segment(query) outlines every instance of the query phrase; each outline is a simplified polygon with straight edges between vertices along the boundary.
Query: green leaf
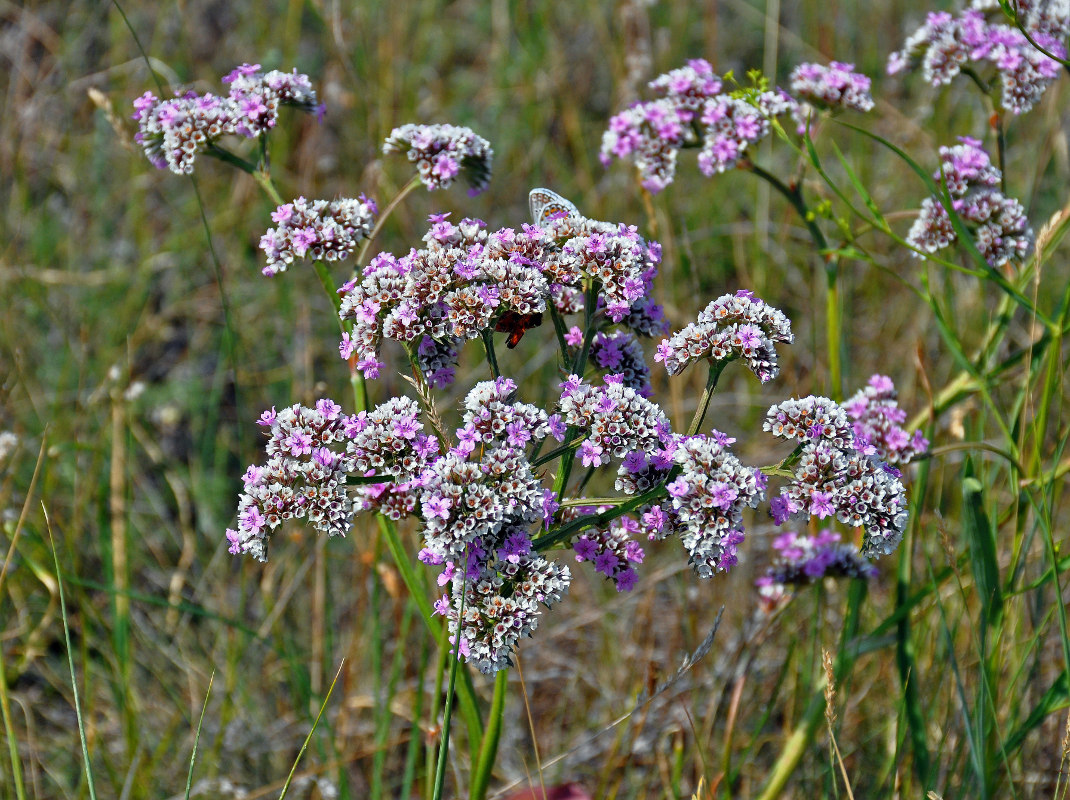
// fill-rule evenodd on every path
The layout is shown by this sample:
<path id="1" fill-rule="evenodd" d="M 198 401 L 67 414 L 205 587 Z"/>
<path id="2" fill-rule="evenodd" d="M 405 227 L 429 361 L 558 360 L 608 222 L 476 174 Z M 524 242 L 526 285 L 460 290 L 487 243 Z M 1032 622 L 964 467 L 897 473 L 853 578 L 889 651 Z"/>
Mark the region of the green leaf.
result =
<path id="1" fill-rule="evenodd" d="M 963 493 L 963 521 L 970 557 L 971 567 L 982 605 L 983 618 L 988 626 L 995 626 L 1001 621 L 1003 610 L 1003 598 L 1000 585 L 994 533 L 990 520 L 984 507 L 984 486 L 974 475 L 972 459 L 967 458 L 964 470 Z"/>

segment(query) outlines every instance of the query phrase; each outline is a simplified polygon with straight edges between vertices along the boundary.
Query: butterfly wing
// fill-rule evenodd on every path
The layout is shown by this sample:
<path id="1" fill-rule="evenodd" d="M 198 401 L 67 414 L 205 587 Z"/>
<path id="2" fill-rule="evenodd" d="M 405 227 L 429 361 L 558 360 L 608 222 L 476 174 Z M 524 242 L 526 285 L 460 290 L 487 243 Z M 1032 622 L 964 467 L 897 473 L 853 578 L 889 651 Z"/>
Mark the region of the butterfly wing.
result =
<path id="1" fill-rule="evenodd" d="M 536 225 L 542 225 L 551 217 L 562 213 L 571 218 L 583 219 L 575 204 L 553 191 L 545 188 L 535 188 L 529 192 L 529 210 Z"/>

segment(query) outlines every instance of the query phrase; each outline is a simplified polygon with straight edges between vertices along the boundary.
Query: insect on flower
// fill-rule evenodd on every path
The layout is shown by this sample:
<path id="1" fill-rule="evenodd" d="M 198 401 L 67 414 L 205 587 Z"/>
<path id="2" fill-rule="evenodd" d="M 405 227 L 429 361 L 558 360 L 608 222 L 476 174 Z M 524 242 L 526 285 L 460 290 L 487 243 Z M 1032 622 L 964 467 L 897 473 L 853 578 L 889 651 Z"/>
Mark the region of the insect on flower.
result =
<path id="1" fill-rule="evenodd" d="M 534 188 L 529 193 L 529 208 L 534 224 L 541 226 L 549 220 L 563 214 L 568 217 L 578 219 L 583 218 L 576 206 L 570 201 L 553 191 L 545 188 Z"/>
<path id="2" fill-rule="evenodd" d="M 505 332 L 510 334 L 507 340 L 507 348 L 511 349 L 515 348 L 527 330 L 542 325 L 543 316 L 542 312 L 522 314 L 508 309 L 499 319 L 494 327 L 496 332 Z"/>

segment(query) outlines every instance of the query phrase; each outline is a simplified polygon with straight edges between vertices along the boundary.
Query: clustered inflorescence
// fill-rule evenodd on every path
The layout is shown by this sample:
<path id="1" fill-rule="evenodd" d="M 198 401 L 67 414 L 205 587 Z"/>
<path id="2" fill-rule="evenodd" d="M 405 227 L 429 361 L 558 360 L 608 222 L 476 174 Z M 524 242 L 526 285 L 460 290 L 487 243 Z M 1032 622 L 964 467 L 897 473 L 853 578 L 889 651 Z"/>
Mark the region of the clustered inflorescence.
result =
<path id="1" fill-rule="evenodd" d="M 788 319 L 782 312 L 768 305 L 748 291 L 742 290 L 733 295 L 727 294 L 713 301 L 700 313 L 695 321 L 661 342 L 654 357 L 656 361 L 662 361 L 669 375 L 678 375 L 690 365 L 704 358 L 715 362 L 743 358 L 751 370 L 763 383 L 775 378 L 779 371 L 774 346 L 776 342 L 791 343 L 794 339 Z"/>
<path id="2" fill-rule="evenodd" d="M 790 88 L 798 103 L 795 113 L 800 133 L 805 131 L 808 119 L 813 109 L 834 111 L 845 110 L 868 112 L 873 108 L 874 102 L 870 93 L 871 79 L 866 75 L 854 72 L 854 64 L 831 62 L 828 66 L 812 63 L 799 64 L 792 72 L 790 78 Z"/>
<path id="3" fill-rule="evenodd" d="M 868 580 L 876 576 L 877 571 L 875 566 L 863 558 L 853 546 L 841 543 L 841 536 L 832 530 L 823 529 L 818 535 L 812 536 L 789 531 L 777 537 L 772 545 L 777 557 L 765 574 L 756 579 L 755 583 L 764 604 L 774 608 L 793 587 L 809 585 L 823 578 L 852 578 Z"/>
<path id="4" fill-rule="evenodd" d="M 508 667 L 520 639 L 533 634 L 544 610 L 559 602 L 573 578 L 568 567 L 548 559 L 550 549 L 567 549 L 622 592 L 633 589 L 646 554 L 641 542 L 678 537 L 695 572 L 704 579 L 736 565 L 748 514 L 767 499 L 767 472 L 741 463 L 724 431 L 679 435 L 655 401 L 641 337 L 663 337 L 655 356 L 673 376 L 702 359 L 711 362 L 709 389 L 728 362 L 742 359 L 763 384 L 778 375 L 776 344 L 794 341 L 788 317 L 747 291 L 722 295 L 673 335 L 653 292 L 662 250 L 630 226 L 585 219 L 571 203 L 546 190 L 535 190 L 530 201 L 535 224 L 489 230 L 483 220 L 433 213 L 421 247 L 401 256 L 382 251 L 340 288 L 341 356 L 367 379 L 379 377 L 384 341 L 393 339 L 406 349 L 421 401 L 400 396 L 350 416 L 331 400 L 264 413 L 259 423 L 268 429 L 267 462 L 247 469 L 235 529 L 226 530 L 230 552 L 266 559 L 269 539 L 287 519 L 304 519 L 331 536 L 347 533 L 357 511 L 418 520 L 423 539 L 419 560 L 440 569 L 435 612 L 445 616 L 455 651 L 487 674 Z M 795 474 L 769 505 L 775 524 L 810 515 L 864 529 L 861 554 L 829 530 L 814 538 L 792 533 L 776 539 L 779 560 L 759 583 L 764 596 L 825 575 L 868 577 L 874 570 L 864 558 L 891 551 L 901 538 L 907 512 L 898 469 L 923 453 L 928 444 L 920 433 L 908 434 L 889 378 L 876 376 L 842 406 L 820 396 L 786 401 L 770 407 L 764 429 L 800 444 L 782 466 Z M 704 174 L 727 170 L 788 111 L 802 124 L 810 110 L 869 109 L 869 80 L 848 64 L 802 65 L 791 76 L 797 100 L 756 80 L 754 88 L 727 93 L 708 63 L 698 59 L 651 82 L 659 97 L 616 116 L 603 142 L 603 157 L 634 157 L 649 189 L 658 190 L 672 181 L 678 149 L 696 147 Z M 231 97 L 138 101 L 139 119 L 156 149 L 173 169 L 189 172 L 193 157 L 225 132 L 256 137 L 272 126 L 278 102 L 314 103 L 307 81 L 243 66 L 230 75 Z M 267 276 L 282 272 L 296 259 L 345 260 L 373 230 L 377 205 L 362 195 L 358 199 L 297 200 L 278 207 L 261 242 Z M 393 131 L 383 150 L 406 152 L 429 190 L 447 186 L 460 174 L 478 191 L 490 178 L 491 146 L 468 129 L 447 125 L 406 125 Z M 517 401 L 517 383 L 498 374 L 493 334 L 507 333 L 509 348 L 551 316 L 566 377 L 551 411 Z M 999 176 L 975 142 L 947 151 L 943 178 L 967 220 L 973 205 L 996 202 Z M 451 384 L 461 347 L 481 338 L 495 379 L 476 383 L 465 397 L 459 426 L 448 433 L 427 392 Z M 618 499 L 576 497 L 602 468 L 614 470 Z M 234 106 L 244 121 L 220 123 Z M 583 327 L 565 319 L 582 313 Z M 699 429 L 705 405 L 689 429 Z"/>
<path id="5" fill-rule="evenodd" d="M 208 94 L 200 95 L 190 90 L 171 99 L 159 99 L 149 91 L 134 101 L 135 113 L 132 117 L 138 122 L 139 130 L 135 137 L 154 166 L 180 174 L 192 174 L 196 155 L 204 151 L 225 135 L 258 138 L 276 125 L 280 104 L 319 114 L 323 111 L 307 76 L 296 72 L 287 73 L 274 70 L 262 74 L 259 65 L 242 64 L 222 79 L 231 86 L 227 96 Z"/>
<path id="6" fill-rule="evenodd" d="M 794 101 L 781 90 L 744 93 L 721 93 L 723 83 L 706 60 L 697 59 L 650 82 L 649 87 L 660 96 L 654 100 L 636 104 L 613 117 L 603 137 L 600 158 L 606 166 L 614 158 L 633 158 L 645 187 L 652 192 L 659 192 L 673 181 L 679 149 L 700 147 L 699 167 L 707 177 L 734 166 L 749 146 L 763 139 L 771 129 L 771 119 L 794 109 Z"/>
<path id="7" fill-rule="evenodd" d="M 800 444 L 793 479 L 772 502 L 771 506 L 775 521 L 780 524 L 799 515 L 812 516 L 822 519 L 833 517 L 847 525 L 864 528 L 862 555 L 871 556 L 893 552 L 901 539 L 907 515 L 905 491 L 897 470 L 876 457 L 876 446 L 858 439 L 844 409 L 829 398 L 810 396 L 798 400 L 792 399 L 772 405 L 763 427 L 778 437 L 797 440 Z"/>
<path id="8" fill-rule="evenodd" d="M 260 239 L 260 249 L 264 251 L 267 261 L 262 273 L 269 276 L 283 272 L 295 258 L 329 262 L 344 259 L 354 252 L 357 242 L 370 234 L 378 211 L 376 203 L 362 194 L 358 199 L 344 198 L 333 201 L 318 200 L 309 202 L 303 196 L 278 208 L 271 216 L 277 227 L 266 232 Z"/>
<path id="9" fill-rule="evenodd" d="M 644 187 L 653 192 L 661 191 L 673 181 L 680 149 L 698 148 L 698 167 L 706 177 L 734 168 L 743 160 L 749 147 L 766 138 L 778 117 L 789 112 L 795 119 L 800 132 L 804 131 L 811 111 L 818 109 L 835 112 L 847 109 L 867 112 L 873 105 L 868 76 L 853 72 L 854 65 L 834 62 L 827 67 L 816 64 L 801 64 L 791 74 L 792 95 L 780 88 L 768 89 L 762 80 L 753 87 L 725 92 L 723 83 L 706 60 L 697 59 L 650 82 L 648 86 L 659 95 L 656 99 L 635 104 L 611 118 L 608 129 L 603 135 L 600 157 L 605 166 L 614 158 L 634 160 Z"/>
<path id="10" fill-rule="evenodd" d="M 383 148 L 384 153 L 401 152 L 407 154 L 408 159 L 416 165 L 419 178 L 429 191 L 449 187 L 458 174 L 462 175 L 468 183 L 473 194 L 478 194 L 486 188 L 490 180 L 493 152 L 489 142 L 468 128 L 449 124 L 421 125 L 410 123 L 394 129 L 385 141 Z"/>
<path id="11" fill-rule="evenodd" d="M 952 209 L 973 231 L 973 239 L 978 251 L 990 266 L 997 267 L 1023 258 L 1032 246 L 1033 234 L 1021 202 L 1004 195 L 1000 190 L 1002 175 L 976 139 L 960 137 L 958 145 L 940 148 L 941 169 L 932 176 L 942 186 L 946 186 Z M 952 244 L 958 238 L 947 210 L 938 196 L 923 199 L 921 211 L 908 234 L 907 241 L 923 253 L 934 253 Z"/>
<path id="12" fill-rule="evenodd" d="M 1030 38 L 1043 49 L 1060 58 L 1065 58 L 1067 53 L 1064 41 L 1070 32 L 1070 5 L 1060 0 L 1017 0 L 1018 21 L 1029 34 L 1029 38 L 1016 26 L 989 21 L 987 13 L 1002 17 L 1002 11 L 997 0 L 973 0 L 970 8 L 956 15 L 946 12 L 931 12 L 921 27 L 907 39 L 903 49 L 892 54 L 887 67 L 889 75 L 920 66 L 925 80 L 934 86 L 947 85 L 965 68 L 986 63 L 993 66 L 1001 84 L 1003 108 L 1015 114 L 1028 112 L 1060 72 L 1060 64 L 1031 43 Z"/>
<path id="13" fill-rule="evenodd" d="M 603 329 L 615 323 L 625 331 L 601 331 L 592 344 L 593 361 L 602 369 L 625 375 L 630 385 L 648 392 L 649 372 L 642 361 L 640 346 L 627 331 L 650 336 L 666 328 L 661 308 L 649 297 L 661 252 L 655 243 L 647 244 L 633 228 L 581 219 L 550 221 L 546 227 L 525 224 L 520 231 L 507 227 L 488 234 L 484 221 L 465 218 L 455 225 L 448 220 L 449 214 L 434 215 L 424 241 L 426 246 L 399 258 L 387 252 L 376 255 L 358 278 L 342 286 L 340 317 L 353 327 L 343 335 L 340 351 L 344 358 L 351 359 L 366 378 L 376 378 L 384 363 L 379 358 L 383 341 L 391 338 L 416 351 L 433 370 L 430 380 L 442 387 L 452 380 L 459 343 L 501 330 L 538 324 L 552 301 L 557 312 L 564 315 L 583 312 L 585 287 L 594 285 L 597 323 Z M 582 348 L 582 335 L 569 344 Z"/>

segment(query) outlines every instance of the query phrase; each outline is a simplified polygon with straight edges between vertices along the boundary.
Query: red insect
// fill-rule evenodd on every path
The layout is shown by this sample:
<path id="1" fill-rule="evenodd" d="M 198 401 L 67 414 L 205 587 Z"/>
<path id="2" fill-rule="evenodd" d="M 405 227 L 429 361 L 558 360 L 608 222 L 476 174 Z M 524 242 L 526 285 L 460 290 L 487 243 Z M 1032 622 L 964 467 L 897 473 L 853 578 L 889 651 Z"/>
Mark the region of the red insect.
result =
<path id="1" fill-rule="evenodd" d="M 530 314 L 521 314 L 510 310 L 503 313 L 495 325 L 495 331 L 506 332 L 510 334 L 507 340 L 507 348 L 511 349 L 515 348 L 527 330 L 541 325 L 543 318 L 542 312 Z"/>

